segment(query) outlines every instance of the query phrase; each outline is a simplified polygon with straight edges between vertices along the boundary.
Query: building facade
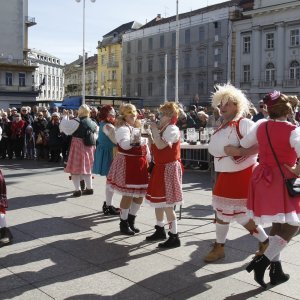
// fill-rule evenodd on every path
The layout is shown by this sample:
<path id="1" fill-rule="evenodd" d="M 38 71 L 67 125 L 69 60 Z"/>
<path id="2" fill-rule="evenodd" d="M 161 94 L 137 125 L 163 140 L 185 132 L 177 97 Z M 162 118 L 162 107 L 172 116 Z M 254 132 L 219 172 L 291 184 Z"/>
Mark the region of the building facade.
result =
<path id="1" fill-rule="evenodd" d="M 243 12 L 244 19 L 234 22 L 235 48 L 235 57 L 234 82 L 236 86 L 246 91 L 251 100 L 256 103 L 267 93 L 275 89 L 287 94 L 300 95 L 300 2 L 295 0 L 254 0 L 254 4 L 253 8 Z"/>
<path id="2" fill-rule="evenodd" d="M 238 1 L 228 1 L 179 15 L 179 54 L 178 63 L 179 67 L 178 86 L 179 101 L 186 105 L 193 103 L 201 104 L 210 101 L 210 96 L 216 83 L 223 83 L 230 80 L 232 26 L 232 22 L 239 14 Z M 168 18 L 163 18 L 159 16 L 136 31 L 123 35 L 123 77 L 124 95 L 142 97 L 146 106 L 157 106 L 163 102 L 165 98 L 173 101 L 175 97 L 175 74 L 176 52 L 176 16 Z M 165 81 L 167 85 L 167 95 L 165 95 Z"/>
<path id="3" fill-rule="evenodd" d="M 37 67 L 33 75 L 33 81 L 34 89 L 39 91 L 38 97 L 35 99 L 38 101 L 44 100 L 51 101 L 62 101 L 64 94 L 64 71 L 60 59 L 50 54 L 32 48 L 28 55 L 28 59 L 30 63 L 37 66 Z"/>
<path id="4" fill-rule="evenodd" d="M 28 16 L 28 0 L 10 0 L 10 1 L 1 1 L 0 18 L 0 95 L 0 107 L 5 108 L 12 106 L 21 105 L 25 102 L 31 102 L 35 100 L 38 95 L 38 90 L 36 90 L 33 81 L 33 73 L 37 66 L 28 60 L 28 53 L 30 50 L 28 46 L 28 28 L 36 24 L 35 19 Z"/>
<path id="5" fill-rule="evenodd" d="M 65 91 L 65 95 L 63 95 L 67 97 L 72 96 L 82 96 L 82 78 L 83 60 L 80 54 L 78 59 L 69 64 L 64 67 Z M 97 95 L 98 85 L 98 58 L 97 54 L 90 57 L 88 57 L 86 52 L 85 61 L 85 95 L 90 96 Z"/>
<path id="6" fill-rule="evenodd" d="M 122 75 L 123 68 L 122 59 L 122 38 L 123 34 L 127 32 L 131 32 L 141 27 L 140 23 L 133 21 L 122 25 L 103 36 L 102 41 L 98 41 L 98 82 L 98 94 L 102 96 L 123 96 Z"/>

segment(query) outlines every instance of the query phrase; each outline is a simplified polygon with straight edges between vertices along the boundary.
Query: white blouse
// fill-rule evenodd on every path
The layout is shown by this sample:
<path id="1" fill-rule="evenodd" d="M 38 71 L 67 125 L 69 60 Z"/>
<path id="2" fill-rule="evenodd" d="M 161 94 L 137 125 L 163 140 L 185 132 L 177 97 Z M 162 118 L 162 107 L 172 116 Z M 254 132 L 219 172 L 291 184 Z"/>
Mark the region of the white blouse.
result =
<path id="1" fill-rule="evenodd" d="M 162 140 L 164 140 L 171 148 L 172 146 L 172 144 L 177 143 L 180 138 L 180 132 L 179 128 L 175 125 L 169 125 L 164 131 L 162 135 Z"/>
<path id="2" fill-rule="evenodd" d="M 235 172 L 243 170 L 247 168 L 256 163 L 257 159 L 257 155 L 251 155 L 247 157 L 242 161 L 238 163 L 230 156 L 227 156 L 224 151 L 224 147 L 228 145 L 236 146 L 240 146 L 240 140 L 237 133 L 235 126 L 227 126 L 227 127 L 218 131 L 212 135 L 210 141 L 208 149 L 209 153 L 214 156 L 214 161 L 215 171 L 220 172 Z M 239 121 L 239 128 L 240 134 L 244 137 L 248 134 L 255 123 L 249 119 L 244 118 Z"/>
<path id="3" fill-rule="evenodd" d="M 80 119 L 78 118 L 73 119 L 69 120 L 68 117 L 69 116 L 64 115 L 62 118 L 62 119 L 59 126 L 61 132 L 65 133 L 67 135 L 72 135 L 78 128 L 80 124 Z"/>

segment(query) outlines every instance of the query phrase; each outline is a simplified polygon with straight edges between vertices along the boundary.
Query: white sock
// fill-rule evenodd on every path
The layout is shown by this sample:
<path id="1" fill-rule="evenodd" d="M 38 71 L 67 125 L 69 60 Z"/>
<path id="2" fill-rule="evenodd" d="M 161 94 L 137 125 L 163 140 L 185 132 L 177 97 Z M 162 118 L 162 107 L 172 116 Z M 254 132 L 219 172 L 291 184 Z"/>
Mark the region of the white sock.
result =
<path id="1" fill-rule="evenodd" d="M 275 256 L 272 260 L 272 262 L 276 262 L 280 261 L 280 252 L 279 254 Z"/>
<path id="2" fill-rule="evenodd" d="M 85 183 L 87 189 L 91 189 L 93 188 L 92 185 L 92 175 L 90 174 L 83 174 L 82 176 L 81 174 L 83 181 L 84 179 Z"/>
<path id="3" fill-rule="evenodd" d="M 225 244 L 227 236 L 229 229 L 229 224 L 222 224 L 216 223 L 216 242 L 221 244 Z"/>
<path id="4" fill-rule="evenodd" d="M 72 181 L 74 185 L 75 189 L 75 191 L 79 191 L 80 189 L 80 184 L 81 176 L 79 175 L 73 175 L 72 173 Z"/>
<path id="5" fill-rule="evenodd" d="M 7 227 L 6 219 L 6 215 L 2 213 L 0 213 L 0 228 Z"/>
<path id="6" fill-rule="evenodd" d="M 157 219 L 156 225 L 160 227 L 164 227 L 164 223 L 165 225 L 164 220 L 162 221 L 158 221 Z"/>
<path id="7" fill-rule="evenodd" d="M 106 198 L 106 202 L 107 206 L 111 206 L 112 204 L 114 191 L 110 188 L 110 186 L 106 184 L 106 188 L 105 190 L 106 196 L 105 200 Z"/>
<path id="8" fill-rule="evenodd" d="M 129 209 L 127 209 L 119 208 L 121 209 L 120 214 L 120 218 L 123 220 L 127 220 L 128 219 Z"/>
<path id="9" fill-rule="evenodd" d="M 269 239 L 269 245 L 264 253 L 265 256 L 271 261 L 282 251 L 287 244 L 287 240 L 286 242 L 284 239 L 277 235 L 273 236 L 270 236 Z"/>
<path id="10" fill-rule="evenodd" d="M 169 223 L 169 231 L 173 234 L 177 234 L 177 219 L 174 220 L 170 222 Z"/>
<path id="11" fill-rule="evenodd" d="M 253 232 L 253 234 L 252 235 L 261 242 L 263 242 L 267 240 L 268 238 L 268 236 L 261 225 L 258 225 L 256 228 L 257 232 Z"/>
<path id="12" fill-rule="evenodd" d="M 137 213 L 140 208 L 141 204 L 138 204 L 133 201 L 132 202 L 130 209 L 130 214 L 136 216 Z"/>

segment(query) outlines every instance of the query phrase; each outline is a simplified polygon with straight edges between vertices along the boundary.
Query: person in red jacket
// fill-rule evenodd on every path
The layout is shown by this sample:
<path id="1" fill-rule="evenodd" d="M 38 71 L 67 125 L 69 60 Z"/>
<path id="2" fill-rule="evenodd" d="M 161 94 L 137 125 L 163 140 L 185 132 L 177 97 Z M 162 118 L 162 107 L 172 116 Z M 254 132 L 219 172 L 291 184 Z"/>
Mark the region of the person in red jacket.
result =
<path id="1" fill-rule="evenodd" d="M 11 127 L 11 136 L 12 146 L 12 150 L 14 153 L 16 158 L 21 159 L 24 157 L 24 140 L 26 123 L 25 121 L 21 119 L 21 116 L 18 112 L 14 117 Z"/>

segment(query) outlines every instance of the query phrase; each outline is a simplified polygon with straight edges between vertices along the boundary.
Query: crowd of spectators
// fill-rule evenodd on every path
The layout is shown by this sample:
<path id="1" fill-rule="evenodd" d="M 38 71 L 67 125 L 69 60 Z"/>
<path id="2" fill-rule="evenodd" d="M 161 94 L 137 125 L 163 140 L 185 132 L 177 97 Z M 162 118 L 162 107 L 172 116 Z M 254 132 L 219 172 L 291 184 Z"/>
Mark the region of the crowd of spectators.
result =
<path id="1" fill-rule="evenodd" d="M 59 130 L 59 126 L 61 119 L 61 114 L 56 106 L 50 111 L 44 107 L 33 106 L 32 108 L 28 106 L 22 106 L 19 110 L 14 107 L 4 110 L 2 109 L 0 115 L 0 126 L 2 129 L 2 139 L 0 142 L 0 158 L 5 159 L 31 159 L 44 160 L 52 162 L 57 162 L 67 159 L 68 151 L 71 137 L 66 135 Z M 185 108 L 181 105 L 181 112 L 178 120 L 177 125 L 182 132 L 190 127 L 200 131 L 206 128 L 218 128 L 222 122 L 221 114 L 218 108 L 206 107 L 191 105 Z M 267 109 L 261 100 L 258 104 L 257 110 L 253 104 L 250 113 L 247 117 L 255 121 L 264 118 L 268 118 Z M 158 109 L 140 109 L 138 118 L 156 121 L 158 117 Z M 295 106 L 295 111 L 294 115 L 289 116 L 289 120 L 299 126 L 300 114 Z M 100 107 L 91 107 L 91 119 L 98 123 L 98 116 Z M 77 117 L 77 110 L 70 110 L 70 118 Z"/>

